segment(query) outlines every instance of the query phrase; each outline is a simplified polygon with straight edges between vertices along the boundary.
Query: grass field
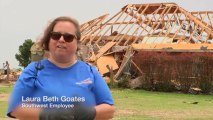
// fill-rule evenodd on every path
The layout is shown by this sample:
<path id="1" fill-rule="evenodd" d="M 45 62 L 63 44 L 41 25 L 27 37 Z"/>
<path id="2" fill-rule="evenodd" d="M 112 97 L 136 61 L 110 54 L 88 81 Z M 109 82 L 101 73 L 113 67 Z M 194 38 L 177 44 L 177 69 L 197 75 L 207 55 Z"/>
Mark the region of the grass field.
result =
<path id="1" fill-rule="evenodd" d="M 140 90 L 120 89 L 113 88 L 112 91 L 113 96 L 115 100 L 116 107 L 116 111 L 115 116 L 113 120 L 212 120 L 213 118 L 213 96 L 209 95 L 195 95 L 176 93 L 149 92 L 149 91 Z M 0 120 L 5 117 L 7 106 L 7 102 L 5 98 L 0 97 Z M 6 96 L 10 96 L 6 94 L 8 94 L 12 91 L 12 87 L 1 87 L 0 90 L 0 95 Z"/>
<path id="2" fill-rule="evenodd" d="M 167 119 L 171 120 L 212 120 L 213 118 L 213 96 L 207 95 L 194 95 L 175 93 L 150 92 L 149 91 L 139 90 L 134 90 L 124 89 L 126 90 L 113 89 L 112 91 L 115 101 L 117 109 L 116 114 L 115 120 L 154 120 L 163 120 Z"/>
<path id="3" fill-rule="evenodd" d="M 0 86 L 0 116 L 0 120 L 3 120 L 1 118 L 5 118 L 6 117 L 6 113 L 8 105 L 8 102 L 9 96 L 13 89 L 13 87 L 4 86 Z"/>

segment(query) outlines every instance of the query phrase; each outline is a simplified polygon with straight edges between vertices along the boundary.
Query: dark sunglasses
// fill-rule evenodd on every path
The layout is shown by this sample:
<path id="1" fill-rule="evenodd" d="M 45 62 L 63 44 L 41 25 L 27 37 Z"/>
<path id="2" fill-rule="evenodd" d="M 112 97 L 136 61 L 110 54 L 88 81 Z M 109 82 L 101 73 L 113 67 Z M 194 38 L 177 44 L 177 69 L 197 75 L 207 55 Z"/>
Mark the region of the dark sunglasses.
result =
<path id="1" fill-rule="evenodd" d="M 63 36 L 63 39 L 67 42 L 71 42 L 75 39 L 73 38 L 76 38 L 76 36 L 72 34 L 66 33 L 63 34 L 59 32 L 52 32 L 51 31 L 50 36 L 53 40 L 58 40 L 62 37 L 60 36 Z"/>

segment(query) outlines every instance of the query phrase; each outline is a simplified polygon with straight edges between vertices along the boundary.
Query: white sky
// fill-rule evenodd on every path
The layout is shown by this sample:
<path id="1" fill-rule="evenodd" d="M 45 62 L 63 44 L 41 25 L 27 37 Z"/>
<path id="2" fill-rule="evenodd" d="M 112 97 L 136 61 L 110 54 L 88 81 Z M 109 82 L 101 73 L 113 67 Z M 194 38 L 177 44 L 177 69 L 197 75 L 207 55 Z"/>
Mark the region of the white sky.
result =
<path id="1" fill-rule="evenodd" d="M 151 3 L 174 2 L 180 6 L 189 11 L 213 11 L 213 0 L 0 0 L 0 69 L 4 61 L 9 61 L 11 68 L 19 68 L 18 62 L 15 58 L 15 54 L 18 53 L 18 49 L 21 44 L 27 39 L 32 39 L 34 42 L 38 36 L 42 33 L 46 26 L 48 22 L 56 17 L 65 15 L 66 16 L 71 16 L 77 19 L 81 23 L 83 23 L 100 16 L 109 13 L 111 17 L 118 12 L 119 12 L 122 7 L 128 4 L 138 4 Z"/>

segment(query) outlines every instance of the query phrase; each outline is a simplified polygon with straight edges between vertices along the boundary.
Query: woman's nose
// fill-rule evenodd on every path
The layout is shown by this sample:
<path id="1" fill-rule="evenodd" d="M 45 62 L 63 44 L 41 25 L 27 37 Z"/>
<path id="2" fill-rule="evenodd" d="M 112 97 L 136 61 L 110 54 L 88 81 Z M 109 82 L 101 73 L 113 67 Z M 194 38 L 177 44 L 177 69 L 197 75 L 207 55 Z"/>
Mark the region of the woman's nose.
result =
<path id="1" fill-rule="evenodd" d="M 58 41 L 61 42 L 65 42 L 63 35 L 62 35 Z"/>

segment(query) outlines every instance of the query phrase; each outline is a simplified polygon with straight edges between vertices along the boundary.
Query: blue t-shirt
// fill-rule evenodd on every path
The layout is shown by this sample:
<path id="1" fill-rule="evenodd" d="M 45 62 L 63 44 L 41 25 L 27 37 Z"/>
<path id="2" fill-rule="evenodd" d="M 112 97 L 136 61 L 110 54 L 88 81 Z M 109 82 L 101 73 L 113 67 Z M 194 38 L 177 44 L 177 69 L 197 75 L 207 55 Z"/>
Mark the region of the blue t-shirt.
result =
<path id="1" fill-rule="evenodd" d="M 100 74 L 96 68 L 82 61 L 78 60 L 73 66 L 66 68 L 61 68 L 53 64 L 49 60 L 45 59 L 45 60 L 40 61 L 40 69 L 36 69 L 38 66 L 38 62 L 34 62 L 28 65 L 19 78 L 14 88 L 10 102 L 8 110 L 8 116 L 17 106 L 26 107 L 30 107 L 53 108 L 66 108 L 73 107 L 73 104 L 80 103 L 89 106 L 93 106 L 98 105 L 104 103 L 108 104 L 113 105 L 114 103 L 110 90 L 105 81 Z"/>

